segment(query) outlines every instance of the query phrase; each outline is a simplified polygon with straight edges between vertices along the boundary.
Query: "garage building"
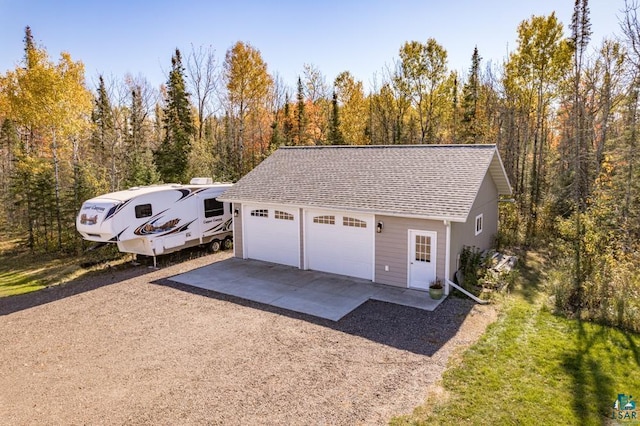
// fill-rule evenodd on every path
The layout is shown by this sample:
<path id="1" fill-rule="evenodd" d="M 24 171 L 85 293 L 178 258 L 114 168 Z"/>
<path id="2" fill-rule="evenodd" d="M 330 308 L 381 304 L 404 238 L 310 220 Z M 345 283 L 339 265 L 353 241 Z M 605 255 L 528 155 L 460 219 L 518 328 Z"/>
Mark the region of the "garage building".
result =
<path id="1" fill-rule="evenodd" d="M 480 249 L 490 248 L 498 228 L 498 203 L 501 197 L 511 195 L 511 188 L 497 149 L 495 145 L 395 145 L 391 146 L 339 146 L 281 147 L 224 193 L 218 200 L 233 203 L 234 248 L 236 258 L 254 259 L 308 269 L 367 279 L 377 283 L 419 289 L 428 289 L 429 283 L 437 278 L 451 280 L 457 268 L 463 246 L 474 246 Z"/>

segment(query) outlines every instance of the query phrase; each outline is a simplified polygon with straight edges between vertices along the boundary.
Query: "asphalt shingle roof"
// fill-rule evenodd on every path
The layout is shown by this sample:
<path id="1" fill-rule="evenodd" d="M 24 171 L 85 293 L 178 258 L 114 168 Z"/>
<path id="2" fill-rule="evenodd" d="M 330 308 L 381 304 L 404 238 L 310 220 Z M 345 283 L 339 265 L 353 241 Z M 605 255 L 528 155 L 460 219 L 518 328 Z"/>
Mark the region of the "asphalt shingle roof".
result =
<path id="1" fill-rule="evenodd" d="M 340 146 L 284 147 L 278 149 L 219 198 L 227 201 L 267 203 L 413 216 L 448 219 L 458 221 L 465 221 L 484 178 L 490 168 L 500 192 L 505 194 L 510 193 L 509 185 L 494 145 L 397 145 L 393 146 Z"/>

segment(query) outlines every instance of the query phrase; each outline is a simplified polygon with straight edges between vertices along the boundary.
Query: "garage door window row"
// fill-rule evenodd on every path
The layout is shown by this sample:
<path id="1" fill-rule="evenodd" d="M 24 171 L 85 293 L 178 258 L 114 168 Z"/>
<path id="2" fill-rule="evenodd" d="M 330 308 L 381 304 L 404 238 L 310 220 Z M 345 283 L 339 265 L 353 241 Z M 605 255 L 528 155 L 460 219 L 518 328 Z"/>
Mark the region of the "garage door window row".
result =
<path id="1" fill-rule="evenodd" d="M 343 217 L 343 226 L 355 227 L 360 228 L 366 228 L 367 226 L 366 221 L 350 217 Z"/>
<path id="2" fill-rule="evenodd" d="M 292 214 L 285 212 L 277 210 L 276 209 L 274 215 L 275 219 L 288 220 L 294 220 L 294 216 Z"/>
<path id="3" fill-rule="evenodd" d="M 342 222 L 344 226 L 360 228 L 367 228 L 367 222 L 353 217 L 344 216 Z M 313 223 L 322 224 L 326 224 L 335 225 L 335 216 L 331 215 L 323 215 L 319 216 L 313 216 Z"/>
<path id="4" fill-rule="evenodd" d="M 266 209 L 259 209 L 255 210 L 252 210 L 250 214 L 251 216 L 258 217 L 263 217 L 267 218 L 268 216 L 268 210 Z"/>
<path id="5" fill-rule="evenodd" d="M 313 223 L 334 225 L 335 223 L 335 216 L 331 215 L 324 215 L 320 216 L 315 216 L 313 219 Z"/>

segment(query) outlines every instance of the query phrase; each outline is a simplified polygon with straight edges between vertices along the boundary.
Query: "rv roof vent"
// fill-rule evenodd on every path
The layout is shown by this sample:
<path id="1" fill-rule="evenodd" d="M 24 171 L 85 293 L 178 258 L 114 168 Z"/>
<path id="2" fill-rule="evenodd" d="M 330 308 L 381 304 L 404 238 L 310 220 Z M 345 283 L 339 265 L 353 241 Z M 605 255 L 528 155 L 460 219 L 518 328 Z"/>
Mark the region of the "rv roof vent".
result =
<path id="1" fill-rule="evenodd" d="M 190 184 L 198 185 L 211 184 L 213 183 L 213 179 L 209 177 L 196 177 L 191 179 Z"/>

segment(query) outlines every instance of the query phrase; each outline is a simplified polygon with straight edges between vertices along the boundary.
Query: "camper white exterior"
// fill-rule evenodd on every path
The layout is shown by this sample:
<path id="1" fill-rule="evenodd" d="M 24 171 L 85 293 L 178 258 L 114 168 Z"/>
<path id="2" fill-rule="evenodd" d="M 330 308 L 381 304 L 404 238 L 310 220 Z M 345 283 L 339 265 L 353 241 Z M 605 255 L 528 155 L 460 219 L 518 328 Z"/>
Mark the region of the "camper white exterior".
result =
<path id="1" fill-rule="evenodd" d="M 230 184 L 208 184 L 173 184 L 136 187 L 95 197 L 84 202 L 76 220 L 76 228 L 85 240 L 101 243 L 116 243 L 121 252 L 152 256 L 161 255 L 197 245 L 211 244 L 214 251 L 222 245 L 230 246 L 232 239 L 232 222 L 231 205 L 215 199 L 233 185 Z"/>

